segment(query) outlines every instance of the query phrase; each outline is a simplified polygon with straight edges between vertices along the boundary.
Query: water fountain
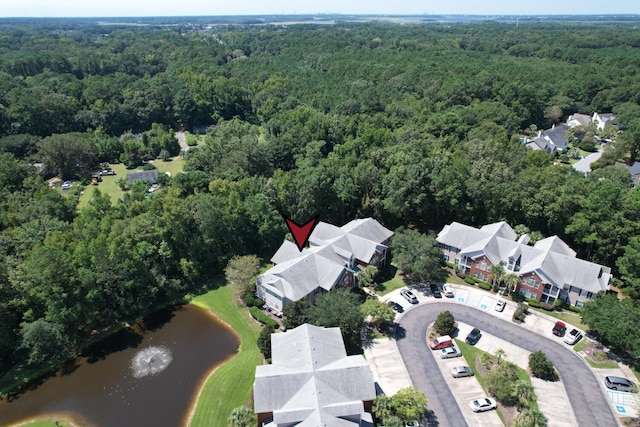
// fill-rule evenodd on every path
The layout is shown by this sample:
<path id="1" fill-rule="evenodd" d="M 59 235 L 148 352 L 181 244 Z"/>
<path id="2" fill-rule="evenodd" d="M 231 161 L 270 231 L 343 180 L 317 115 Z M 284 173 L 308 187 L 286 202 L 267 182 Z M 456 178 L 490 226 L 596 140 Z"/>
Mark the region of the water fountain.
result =
<path id="1" fill-rule="evenodd" d="M 172 356 L 171 352 L 167 347 L 161 346 L 151 346 L 143 349 L 136 353 L 131 362 L 130 366 L 134 377 L 139 378 L 150 375 L 154 375 L 166 369 L 172 360 Z"/>

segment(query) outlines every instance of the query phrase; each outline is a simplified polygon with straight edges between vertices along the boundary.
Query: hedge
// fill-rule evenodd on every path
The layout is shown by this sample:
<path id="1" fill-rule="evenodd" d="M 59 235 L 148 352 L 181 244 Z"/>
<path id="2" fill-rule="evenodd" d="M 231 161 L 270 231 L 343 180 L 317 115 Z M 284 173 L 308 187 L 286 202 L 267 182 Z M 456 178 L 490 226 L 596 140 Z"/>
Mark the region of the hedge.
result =
<path id="1" fill-rule="evenodd" d="M 536 308 L 540 308 L 541 306 L 540 302 L 536 299 L 532 298 L 526 298 L 526 300 L 530 306 Z"/>
<path id="2" fill-rule="evenodd" d="M 269 317 L 264 313 L 257 307 L 253 306 L 255 307 L 250 307 L 250 313 L 252 317 L 264 325 L 272 327 L 274 329 L 278 327 L 278 323 L 274 320 Z"/>
<path id="3" fill-rule="evenodd" d="M 581 313 L 582 312 L 582 308 L 570 305 L 567 305 L 566 307 L 569 311 L 577 313 Z"/>
<path id="4" fill-rule="evenodd" d="M 490 283 L 484 282 L 479 282 L 478 285 L 481 289 L 488 290 L 490 290 L 492 286 Z"/>
<path id="5" fill-rule="evenodd" d="M 475 283 L 474 278 L 471 276 L 466 276 L 464 279 L 465 282 L 471 285 L 474 285 Z"/>
<path id="6" fill-rule="evenodd" d="M 450 268 L 454 269 L 455 267 L 455 263 L 449 261 L 445 261 L 445 265 Z"/>

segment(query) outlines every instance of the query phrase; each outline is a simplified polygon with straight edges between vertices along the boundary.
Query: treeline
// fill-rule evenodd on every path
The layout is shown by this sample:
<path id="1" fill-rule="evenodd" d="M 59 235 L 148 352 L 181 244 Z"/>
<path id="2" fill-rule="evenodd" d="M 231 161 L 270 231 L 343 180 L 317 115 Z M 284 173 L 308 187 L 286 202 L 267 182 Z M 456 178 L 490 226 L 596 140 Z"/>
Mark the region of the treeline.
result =
<path id="1" fill-rule="evenodd" d="M 319 213 L 324 221 L 341 225 L 356 217 L 373 216 L 390 229 L 406 225 L 423 231 L 437 230 L 454 220 L 477 226 L 502 219 L 548 236 L 556 233 L 587 258 L 613 267 L 619 285 L 635 298 L 640 296 L 639 192 L 629 188 L 629 172 L 613 166 L 600 167 L 587 178 L 543 152 L 527 152 L 517 134 L 532 125 L 545 129 L 574 112 L 633 112 L 640 109 L 640 76 L 633 71 L 640 60 L 639 35 L 629 26 L 529 26 L 491 25 L 415 26 L 343 24 L 334 26 L 246 27 L 221 26 L 206 30 L 198 27 L 7 27 L 0 29 L 0 164 L 0 277 L 0 374 L 28 361 L 33 366 L 71 354 L 87 340 L 119 322 L 135 320 L 153 308 L 193 292 L 207 275 L 221 271 L 232 256 L 253 253 L 270 257 L 286 233 L 280 212 L 302 222 Z M 106 195 L 96 194 L 89 206 L 78 212 L 75 197 L 65 197 L 47 187 L 31 164 L 40 160 L 53 173 L 66 177 L 83 176 L 95 162 L 118 160 L 134 166 L 150 156 L 177 152 L 172 130 L 214 123 L 203 144 L 187 152 L 185 172 L 163 181 L 165 189 L 146 199 L 141 188 L 134 188 L 114 207 Z M 617 144 L 633 152 L 634 140 Z M 633 155 L 620 150 L 615 157 Z"/>

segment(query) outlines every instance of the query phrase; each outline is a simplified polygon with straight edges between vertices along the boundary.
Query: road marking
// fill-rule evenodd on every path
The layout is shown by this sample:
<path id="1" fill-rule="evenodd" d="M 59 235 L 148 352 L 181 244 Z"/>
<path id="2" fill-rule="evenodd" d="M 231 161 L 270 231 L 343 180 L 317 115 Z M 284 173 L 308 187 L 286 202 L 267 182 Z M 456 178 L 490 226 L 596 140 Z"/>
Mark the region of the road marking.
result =
<path id="1" fill-rule="evenodd" d="M 469 295 L 469 290 L 460 290 L 457 297 L 457 301 L 461 303 L 467 303 Z"/>

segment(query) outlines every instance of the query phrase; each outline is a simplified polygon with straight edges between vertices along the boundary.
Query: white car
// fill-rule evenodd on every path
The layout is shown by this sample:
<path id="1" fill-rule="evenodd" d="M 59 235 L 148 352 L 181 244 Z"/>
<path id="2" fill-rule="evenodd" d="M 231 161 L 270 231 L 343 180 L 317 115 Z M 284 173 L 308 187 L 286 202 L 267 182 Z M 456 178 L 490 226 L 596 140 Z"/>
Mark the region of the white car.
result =
<path id="1" fill-rule="evenodd" d="M 495 303 L 494 308 L 494 310 L 500 312 L 502 312 L 504 309 L 506 305 L 506 301 L 504 300 L 499 300 Z"/>
<path id="2" fill-rule="evenodd" d="M 471 409 L 475 412 L 482 412 L 494 409 L 497 407 L 496 401 L 490 398 L 481 398 L 470 402 Z"/>
<path id="3" fill-rule="evenodd" d="M 454 293 L 452 288 L 450 285 L 446 284 L 444 285 L 443 286 L 443 292 L 446 297 L 452 298 L 454 297 Z"/>
<path id="4" fill-rule="evenodd" d="M 417 304 L 418 302 L 418 300 L 414 293 L 410 290 L 406 289 L 403 289 L 400 293 L 407 301 L 413 304 Z"/>
<path id="5" fill-rule="evenodd" d="M 66 182 L 62 184 L 61 189 L 63 190 L 67 190 L 71 189 L 72 185 L 72 183 L 70 183 Z"/>
<path id="6" fill-rule="evenodd" d="M 448 347 L 441 349 L 441 353 L 440 356 L 442 359 L 446 359 L 458 357 L 462 356 L 461 352 L 454 346 L 450 347 Z"/>
<path id="7" fill-rule="evenodd" d="M 574 328 L 564 337 L 564 342 L 569 345 L 573 345 L 577 343 L 582 337 L 582 334 L 579 330 Z"/>

